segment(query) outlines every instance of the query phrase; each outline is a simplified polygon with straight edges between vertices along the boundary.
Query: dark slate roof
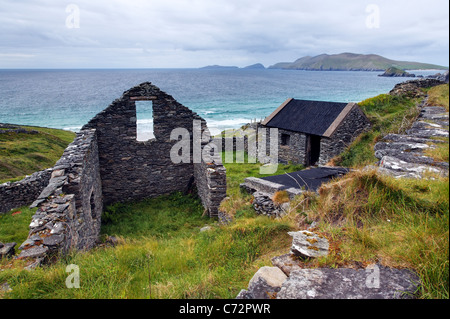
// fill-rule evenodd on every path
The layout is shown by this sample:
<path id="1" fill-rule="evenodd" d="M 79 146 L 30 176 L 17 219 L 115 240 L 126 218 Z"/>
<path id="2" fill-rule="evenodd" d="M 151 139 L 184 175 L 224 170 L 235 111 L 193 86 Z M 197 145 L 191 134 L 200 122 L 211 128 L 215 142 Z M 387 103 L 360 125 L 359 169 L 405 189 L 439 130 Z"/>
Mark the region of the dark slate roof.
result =
<path id="1" fill-rule="evenodd" d="M 303 100 L 289 99 L 268 117 L 263 123 L 268 127 L 274 127 L 287 130 L 320 136 L 324 136 L 324 134 L 336 120 L 348 104 L 345 103 L 318 101 Z"/>

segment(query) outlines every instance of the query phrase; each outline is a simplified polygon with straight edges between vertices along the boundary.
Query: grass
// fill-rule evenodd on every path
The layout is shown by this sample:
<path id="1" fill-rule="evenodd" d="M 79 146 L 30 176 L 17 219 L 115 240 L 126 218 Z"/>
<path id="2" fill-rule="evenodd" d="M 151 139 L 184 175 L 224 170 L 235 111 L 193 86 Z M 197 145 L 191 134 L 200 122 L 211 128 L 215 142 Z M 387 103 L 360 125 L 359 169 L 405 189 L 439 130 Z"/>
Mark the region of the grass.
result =
<path id="1" fill-rule="evenodd" d="M 28 226 L 34 213 L 35 213 L 36 209 L 31 209 L 27 207 L 20 207 L 22 208 L 15 209 L 10 212 L 4 214 L 0 214 L 0 242 L 6 243 L 15 242 L 19 245 L 24 241 L 25 241 L 28 235 Z"/>
<path id="2" fill-rule="evenodd" d="M 437 106 L 444 106 L 447 112 L 449 111 L 449 84 L 444 84 L 437 86 L 433 87 L 428 90 L 427 89 L 428 99 L 427 103 L 428 105 Z"/>
<path id="3" fill-rule="evenodd" d="M 380 138 L 390 133 L 402 134 L 409 127 L 419 114 L 419 110 L 416 106 L 419 101 L 405 97 L 392 96 L 388 94 L 382 94 L 358 103 L 369 119 L 372 125 L 370 130 L 360 135 L 343 153 L 332 160 L 333 164 L 340 166 L 351 167 L 361 167 L 376 163 L 377 159 L 374 155 L 373 148 Z"/>
<path id="4" fill-rule="evenodd" d="M 63 153 L 64 149 L 74 140 L 75 133 L 68 131 L 38 127 L 24 126 L 20 127 L 29 131 L 33 130 L 39 132 L 36 134 L 32 134 L 11 132 L 0 134 L 0 183 L 19 180 L 25 176 L 33 173 L 53 166 Z"/>
<path id="5" fill-rule="evenodd" d="M 304 202 L 300 209 L 309 219 L 322 221 L 316 231 L 325 235 L 330 241 L 331 252 L 329 256 L 310 261 L 307 267 L 355 267 L 376 262 L 388 267 L 414 269 L 421 279 L 422 284 L 420 298 L 449 298 L 449 257 L 448 253 L 449 221 L 449 178 L 438 178 L 434 180 L 399 179 L 377 175 L 375 171 L 364 172 L 356 171 L 339 180 L 326 184 L 319 191 L 321 195 Z"/>
<path id="6" fill-rule="evenodd" d="M 2 261 L 0 264 L 4 270 L 0 272 L 0 283 L 7 282 L 13 290 L 3 298 L 156 298 L 160 299 L 199 298 L 234 298 L 240 290 L 248 285 L 248 281 L 260 267 L 270 262 L 270 258 L 276 253 L 285 253 L 291 239 L 286 233 L 293 228 L 290 222 L 281 220 L 275 221 L 262 217 L 238 218 L 230 226 L 219 226 L 209 219 L 201 216 L 203 209 L 198 199 L 178 194 L 126 205 L 120 204 L 112 206 L 107 209 L 110 218 L 106 218 L 102 230 L 103 235 L 114 235 L 121 239 L 116 247 L 100 247 L 85 253 L 73 253 L 50 266 L 30 272 L 20 268 L 20 261 Z M 80 269 L 80 289 L 66 289 L 65 282 L 67 277 L 66 266 L 75 263 Z M 212 225 L 212 230 L 200 232 L 200 228 L 207 224 Z"/>
<path id="7" fill-rule="evenodd" d="M 72 253 L 53 264 L 31 272 L 22 269 L 22 261 L 4 260 L 0 262 L 0 285 L 6 281 L 13 291 L 6 293 L 0 292 L 2 298 L 234 298 L 261 266 L 271 265 L 271 258 L 288 252 L 292 241 L 286 232 L 305 228 L 315 221 L 320 221 L 314 230 L 330 240 L 329 256 L 300 261 L 303 267 L 363 267 L 376 261 L 384 266 L 415 269 L 421 280 L 419 297 L 425 299 L 449 299 L 449 179 L 441 177 L 430 179 L 399 179 L 378 175 L 373 171 L 356 170 L 321 187 L 318 194 L 307 192 L 292 201 L 290 213 L 279 220 L 256 216 L 251 206 L 251 195 L 241 193 L 239 185 L 248 176 L 262 177 L 259 173 L 260 164 L 246 163 L 224 163 L 227 169 L 228 197 L 220 207 L 235 218 L 229 225 L 219 225 L 213 220 L 202 216 L 203 209 L 198 198 L 176 194 L 135 203 L 117 204 L 108 207 L 103 215 L 102 238 L 117 236 L 119 243 L 116 247 L 100 246 L 86 253 Z M 416 100 L 381 95 L 360 103 L 373 122 L 372 130 L 363 135 L 336 161 L 342 164 L 357 168 L 373 161 L 373 146 L 379 137 L 390 132 L 402 132 L 416 115 Z M 29 219 L 33 212 L 22 209 L 22 214 L 0 216 L 0 240 L 21 242 L 25 237 Z M 66 267 L 71 264 L 79 265 L 81 289 L 66 289 L 65 282 L 67 277 Z M 295 165 L 279 165 L 276 175 L 301 169 Z M 437 98 L 446 92 L 429 90 L 429 95 Z M 275 199 L 283 203 L 286 197 L 280 192 Z M 448 161 L 448 154 L 440 152 L 442 159 Z M 199 231 L 205 225 L 211 226 L 211 230 Z"/>

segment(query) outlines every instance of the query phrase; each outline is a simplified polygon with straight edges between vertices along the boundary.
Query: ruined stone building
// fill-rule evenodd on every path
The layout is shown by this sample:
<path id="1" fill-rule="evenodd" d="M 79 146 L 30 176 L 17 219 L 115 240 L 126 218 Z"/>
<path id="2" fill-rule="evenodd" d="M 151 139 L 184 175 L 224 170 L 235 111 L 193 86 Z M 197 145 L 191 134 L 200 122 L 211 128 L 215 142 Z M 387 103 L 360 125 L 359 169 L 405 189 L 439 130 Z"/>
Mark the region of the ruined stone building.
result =
<path id="1" fill-rule="evenodd" d="M 205 214 L 214 217 L 218 215 L 219 205 L 226 195 L 226 171 L 218 153 L 205 152 L 210 156 L 198 156 L 199 152 L 204 153 L 211 141 L 205 120 L 151 83 L 147 82 L 130 89 L 90 120 L 77 134 L 76 138 L 66 149 L 54 167 L 33 178 L 33 180 L 46 180 L 35 184 L 25 183 L 9 185 L 7 191 L 16 194 L 30 185 L 46 185 L 40 191 L 32 206 L 38 208 L 30 224 L 30 231 L 27 240 L 19 247 L 22 251 L 18 258 L 34 258 L 39 263 L 51 254 L 65 253 L 73 249 L 90 249 L 97 243 L 100 231 L 101 217 L 105 205 L 117 202 L 128 202 L 178 192 L 197 192 L 205 209 Z M 150 101 L 153 112 L 154 138 L 147 141 L 137 141 L 136 101 Z M 182 161 L 174 161 L 171 152 L 180 141 L 184 141 L 183 149 L 187 154 Z M 173 133 L 181 131 L 181 136 Z"/>
<path id="2" fill-rule="evenodd" d="M 356 103 L 344 103 L 317 101 L 300 100 L 290 98 L 282 104 L 260 124 L 259 128 L 278 128 L 278 161 L 282 163 L 292 162 L 309 166 L 318 164 L 322 165 L 326 163 L 333 157 L 339 154 L 361 133 L 370 126 L 370 122 Z"/>

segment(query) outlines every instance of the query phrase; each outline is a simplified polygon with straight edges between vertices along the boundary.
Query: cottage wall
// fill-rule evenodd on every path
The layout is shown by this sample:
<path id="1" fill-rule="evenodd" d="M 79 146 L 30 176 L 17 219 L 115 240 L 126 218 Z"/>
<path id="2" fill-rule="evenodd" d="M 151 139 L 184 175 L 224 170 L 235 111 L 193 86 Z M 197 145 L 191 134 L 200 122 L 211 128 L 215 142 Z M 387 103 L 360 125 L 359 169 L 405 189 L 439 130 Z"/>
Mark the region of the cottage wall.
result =
<path id="1" fill-rule="evenodd" d="M 279 162 L 287 164 L 291 162 L 304 164 L 306 155 L 306 135 L 302 133 L 294 132 L 282 129 L 278 129 L 278 139 L 279 151 L 278 149 Z M 289 136 L 289 142 L 287 145 L 283 145 L 282 140 L 283 138 L 283 134 Z"/>
<path id="2" fill-rule="evenodd" d="M 351 144 L 357 136 L 370 127 L 370 123 L 367 118 L 356 104 L 349 113 L 336 129 L 330 138 L 322 137 L 320 145 L 320 155 L 318 163 L 320 165 L 324 165 L 332 158 L 343 152 L 347 146 Z"/>
<path id="3" fill-rule="evenodd" d="M 38 208 L 31 221 L 29 235 L 26 241 L 19 247 L 22 251 L 18 258 L 31 258 L 42 259 L 52 254 L 66 253 L 72 249 L 90 249 L 96 244 L 100 231 L 102 208 L 103 210 L 98 152 L 95 130 L 83 130 L 78 133 L 76 138 L 66 149 L 60 159 L 51 170 L 51 177 L 48 184 L 31 206 Z"/>

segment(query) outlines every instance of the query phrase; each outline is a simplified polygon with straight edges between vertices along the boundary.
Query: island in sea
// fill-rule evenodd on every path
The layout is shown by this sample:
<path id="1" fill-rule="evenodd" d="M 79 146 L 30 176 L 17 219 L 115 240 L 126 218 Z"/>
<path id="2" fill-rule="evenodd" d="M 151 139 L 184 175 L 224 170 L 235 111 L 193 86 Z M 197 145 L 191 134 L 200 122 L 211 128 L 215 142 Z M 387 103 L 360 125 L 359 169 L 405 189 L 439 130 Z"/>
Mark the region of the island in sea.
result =
<path id="1" fill-rule="evenodd" d="M 281 69 L 304 70 L 327 71 L 384 71 L 392 67 L 402 70 L 424 70 L 429 69 L 448 70 L 448 67 L 433 64 L 416 62 L 400 61 L 393 60 L 374 54 L 340 53 L 342 54 L 323 54 L 312 57 L 311 56 L 307 56 L 300 58 L 293 62 L 283 62 L 277 63 L 269 67 L 269 69 Z"/>
<path id="2" fill-rule="evenodd" d="M 214 65 L 211 65 L 203 67 L 199 68 L 201 69 L 239 69 L 239 67 L 235 66 L 228 66 Z M 256 63 L 245 67 L 242 68 L 244 69 L 265 69 L 264 65 L 260 63 Z"/>
<path id="3" fill-rule="evenodd" d="M 415 77 L 415 74 L 410 73 L 404 70 L 395 67 L 391 67 L 387 69 L 386 69 L 384 73 L 383 74 L 379 74 L 378 76 L 391 77 Z"/>

